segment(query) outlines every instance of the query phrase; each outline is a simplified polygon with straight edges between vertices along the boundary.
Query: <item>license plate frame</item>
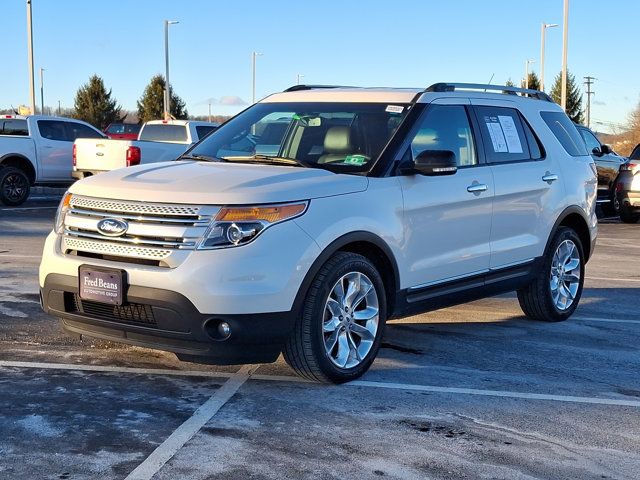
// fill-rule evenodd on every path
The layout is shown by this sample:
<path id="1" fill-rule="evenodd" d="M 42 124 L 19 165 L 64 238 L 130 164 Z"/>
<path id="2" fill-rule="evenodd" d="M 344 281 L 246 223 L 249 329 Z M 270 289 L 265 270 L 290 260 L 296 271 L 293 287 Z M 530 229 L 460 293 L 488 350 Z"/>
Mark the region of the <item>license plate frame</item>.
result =
<path id="1" fill-rule="evenodd" d="M 126 273 L 124 270 L 92 266 L 90 265 L 80 265 L 78 271 L 78 290 L 80 299 L 119 306 L 123 304 L 125 295 L 124 294 L 126 287 Z"/>

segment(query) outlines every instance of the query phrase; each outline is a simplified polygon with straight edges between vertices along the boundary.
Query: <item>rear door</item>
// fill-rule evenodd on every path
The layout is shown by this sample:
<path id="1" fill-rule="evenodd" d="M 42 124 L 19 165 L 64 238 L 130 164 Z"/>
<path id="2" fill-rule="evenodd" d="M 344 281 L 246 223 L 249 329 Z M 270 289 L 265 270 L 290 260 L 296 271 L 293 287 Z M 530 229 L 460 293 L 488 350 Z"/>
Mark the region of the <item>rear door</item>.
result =
<path id="1" fill-rule="evenodd" d="M 414 158 L 424 150 L 449 150 L 455 153 L 458 169 L 455 174 L 439 176 L 409 175 L 399 177 L 404 199 L 405 237 L 404 253 L 407 270 L 407 284 L 414 288 L 486 272 L 489 266 L 490 254 L 490 235 L 494 189 L 491 169 L 480 161 L 469 115 L 468 100 L 451 98 L 436 100 L 428 106 L 410 136 L 410 141 L 404 159 Z"/>
<path id="2" fill-rule="evenodd" d="M 557 159 L 545 156 L 541 144 L 524 118 L 515 106 L 514 102 L 478 99 L 471 99 L 481 134 L 486 160 L 492 170 L 495 186 L 491 240 L 491 252 L 490 269 L 497 269 L 527 262 L 542 255 L 557 215 L 557 209 L 563 207 L 564 189 Z"/>
<path id="3" fill-rule="evenodd" d="M 37 120 L 37 127 L 40 138 L 36 143 L 40 165 L 40 178 L 44 181 L 62 181 L 66 180 L 71 181 L 72 161 L 72 150 L 73 142 L 68 136 L 64 121 L 58 120 Z"/>

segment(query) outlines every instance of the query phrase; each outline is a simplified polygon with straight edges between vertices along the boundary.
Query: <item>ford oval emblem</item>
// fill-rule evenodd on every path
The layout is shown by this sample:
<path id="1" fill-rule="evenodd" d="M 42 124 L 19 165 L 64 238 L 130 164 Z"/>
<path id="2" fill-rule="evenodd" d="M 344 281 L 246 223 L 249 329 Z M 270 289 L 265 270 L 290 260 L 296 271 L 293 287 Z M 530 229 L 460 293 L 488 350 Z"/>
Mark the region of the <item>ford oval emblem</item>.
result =
<path id="1" fill-rule="evenodd" d="M 127 230 L 129 225 L 126 221 L 118 219 L 110 218 L 106 218 L 99 221 L 97 225 L 97 229 L 101 234 L 106 236 L 113 237 L 122 236 Z"/>

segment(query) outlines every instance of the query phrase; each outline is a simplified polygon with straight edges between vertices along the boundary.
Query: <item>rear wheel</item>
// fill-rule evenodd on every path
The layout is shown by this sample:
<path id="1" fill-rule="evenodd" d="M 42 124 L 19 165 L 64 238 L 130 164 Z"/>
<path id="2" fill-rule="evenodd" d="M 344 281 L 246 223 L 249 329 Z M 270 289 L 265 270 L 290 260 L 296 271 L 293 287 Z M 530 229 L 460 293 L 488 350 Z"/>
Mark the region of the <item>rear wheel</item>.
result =
<path id="1" fill-rule="evenodd" d="M 5 167 L 0 169 L 0 202 L 8 206 L 16 206 L 25 202 L 29 195 L 30 191 L 30 184 L 28 176 L 21 170 L 15 167 Z"/>
<path id="2" fill-rule="evenodd" d="M 612 191 L 610 197 L 610 201 L 602 204 L 602 211 L 605 216 L 610 217 L 618 216 L 620 212 L 620 207 L 618 198 L 614 191 Z"/>
<path id="3" fill-rule="evenodd" d="M 315 381 L 341 383 L 358 378 L 370 367 L 378 352 L 385 325 L 386 313 L 385 291 L 382 279 L 375 267 L 365 256 L 347 252 L 338 252 L 319 271 L 308 290 L 302 312 L 284 349 L 284 359 L 299 375 Z"/>
<path id="4" fill-rule="evenodd" d="M 543 261 L 543 265 L 533 282 L 528 286 L 516 292 L 521 307 L 526 316 L 532 319 L 553 322 L 562 321 L 571 316 L 577 307 L 581 296 L 584 282 L 584 257 L 582 245 L 580 239 L 573 229 L 565 227 L 560 227 L 554 236 Z"/>
<path id="5" fill-rule="evenodd" d="M 637 209 L 635 211 L 627 206 L 622 206 L 620 210 L 620 216 L 621 220 L 625 223 L 637 223 L 640 218 L 640 213 Z"/>

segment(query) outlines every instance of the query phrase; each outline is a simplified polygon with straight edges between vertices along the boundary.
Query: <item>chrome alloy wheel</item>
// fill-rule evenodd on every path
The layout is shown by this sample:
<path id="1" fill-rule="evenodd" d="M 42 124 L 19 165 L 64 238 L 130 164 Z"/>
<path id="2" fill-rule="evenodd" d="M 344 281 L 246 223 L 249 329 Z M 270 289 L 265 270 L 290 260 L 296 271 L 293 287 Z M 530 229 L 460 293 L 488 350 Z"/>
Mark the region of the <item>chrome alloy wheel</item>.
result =
<path id="1" fill-rule="evenodd" d="M 564 240 L 557 248 L 552 260 L 550 276 L 550 287 L 552 299 L 556 308 L 561 311 L 567 310 L 573 303 L 580 287 L 581 277 L 581 266 L 579 250 L 572 240 Z"/>
<path id="2" fill-rule="evenodd" d="M 377 293 L 372 281 L 364 274 L 360 272 L 350 272 L 341 277 L 333 287 L 325 305 L 323 323 L 323 332 L 325 351 L 332 363 L 341 368 L 351 368 L 360 364 L 370 351 L 375 340 L 379 322 L 379 305 Z"/>

